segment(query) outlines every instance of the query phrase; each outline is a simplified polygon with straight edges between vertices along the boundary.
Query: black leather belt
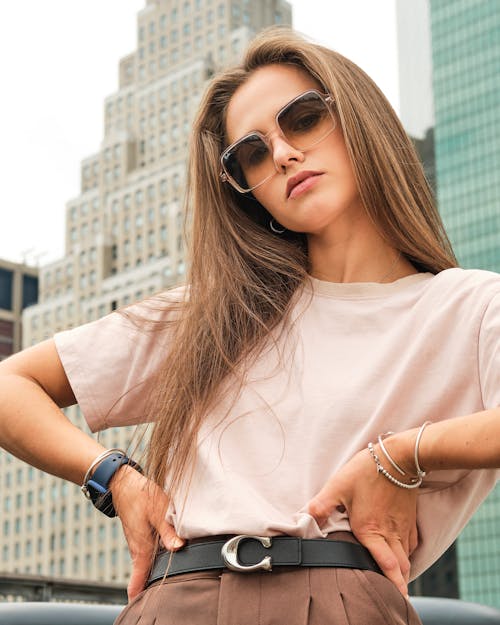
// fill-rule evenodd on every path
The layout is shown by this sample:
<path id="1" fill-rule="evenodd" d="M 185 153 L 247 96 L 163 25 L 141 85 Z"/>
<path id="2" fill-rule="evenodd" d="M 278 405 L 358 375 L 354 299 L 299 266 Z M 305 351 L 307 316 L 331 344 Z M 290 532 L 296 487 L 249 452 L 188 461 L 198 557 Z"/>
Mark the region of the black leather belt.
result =
<path id="1" fill-rule="evenodd" d="M 225 540 L 210 540 L 189 544 L 177 552 L 163 551 L 157 555 L 148 580 L 148 585 L 160 579 L 184 573 L 214 569 L 228 569 L 244 573 L 262 570 L 271 571 L 274 566 L 328 567 L 354 568 L 381 572 L 368 550 L 360 544 L 342 541 L 322 539 L 304 539 L 286 536 L 270 537 L 263 537 L 247 535 L 238 535 Z"/>

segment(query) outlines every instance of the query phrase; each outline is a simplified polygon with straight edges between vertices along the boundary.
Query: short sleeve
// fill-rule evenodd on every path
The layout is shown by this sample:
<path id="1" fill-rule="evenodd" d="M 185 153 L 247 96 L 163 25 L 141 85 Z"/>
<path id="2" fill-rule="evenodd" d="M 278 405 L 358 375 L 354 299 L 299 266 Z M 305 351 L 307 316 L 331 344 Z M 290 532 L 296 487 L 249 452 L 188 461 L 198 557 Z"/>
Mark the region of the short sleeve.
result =
<path id="1" fill-rule="evenodd" d="M 479 371 L 482 397 L 485 409 L 490 409 L 500 406 L 500 293 L 498 293 L 491 300 L 485 310 L 480 328 L 478 350 Z"/>
<path id="2" fill-rule="evenodd" d="M 114 312 L 96 321 L 56 334 L 54 338 L 60 359 L 82 413 L 93 432 L 116 426 L 135 425 L 146 421 L 146 401 L 148 394 L 148 383 L 158 370 L 168 353 L 170 330 L 168 325 L 162 322 L 169 318 L 169 307 L 166 302 L 162 312 L 157 306 L 150 314 L 146 305 L 136 305 L 127 309 L 127 314 Z"/>

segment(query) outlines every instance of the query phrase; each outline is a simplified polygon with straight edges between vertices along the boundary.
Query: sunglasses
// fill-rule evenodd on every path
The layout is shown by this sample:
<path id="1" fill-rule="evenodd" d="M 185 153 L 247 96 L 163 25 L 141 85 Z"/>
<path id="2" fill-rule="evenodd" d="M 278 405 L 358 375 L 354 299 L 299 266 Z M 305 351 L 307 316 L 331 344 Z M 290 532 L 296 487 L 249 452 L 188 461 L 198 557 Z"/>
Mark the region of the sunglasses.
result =
<path id="1" fill-rule="evenodd" d="M 319 143 L 335 129 L 336 123 L 332 111 L 333 100 L 329 94 L 323 94 L 315 90 L 309 90 L 287 103 L 276 115 L 275 123 L 285 141 L 294 149 L 304 152 Z M 274 175 L 277 171 L 269 136 L 253 130 L 226 148 L 220 157 L 222 169 L 220 176 L 222 181 L 230 183 L 239 193 L 247 193 L 261 185 Z"/>

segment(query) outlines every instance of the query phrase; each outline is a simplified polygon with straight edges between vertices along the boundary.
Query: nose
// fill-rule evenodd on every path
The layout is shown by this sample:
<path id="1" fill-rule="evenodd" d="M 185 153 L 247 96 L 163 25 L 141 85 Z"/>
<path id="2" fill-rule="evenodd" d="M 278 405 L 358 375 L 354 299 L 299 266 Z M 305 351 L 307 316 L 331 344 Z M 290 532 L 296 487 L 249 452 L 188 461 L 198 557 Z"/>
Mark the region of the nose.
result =
<path id="1" fill-rule="evenodd" d="M 272 154 L 274 163 L 277 173 L 285 173 L 287 165 L 288 166 L 293 162 L 303 162 L 305 157 L 303 152 L 290 145 L 282 135 L 277 135 L 271 140 Z"/>

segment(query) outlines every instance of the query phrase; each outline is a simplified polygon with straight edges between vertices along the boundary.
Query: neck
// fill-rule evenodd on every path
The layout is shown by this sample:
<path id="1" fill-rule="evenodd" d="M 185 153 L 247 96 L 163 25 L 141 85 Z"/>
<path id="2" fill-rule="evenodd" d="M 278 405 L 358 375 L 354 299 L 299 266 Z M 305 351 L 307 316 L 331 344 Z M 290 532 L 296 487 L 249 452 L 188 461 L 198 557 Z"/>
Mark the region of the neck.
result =
<path id="1" fill-rule="evenodd" d="M 308 250 L 312 276 L 318 279 L 331 282 L 392 282 L 398 279 L 418 272 L 413 265 L 402 256 L 400 252 L 381 238 L 374 228 L 370 226 L 364 227 L 358 227 L 352 236 L 346 236 L 341 239 L 332 237 L 327 234 L 308 236 Z"/>

